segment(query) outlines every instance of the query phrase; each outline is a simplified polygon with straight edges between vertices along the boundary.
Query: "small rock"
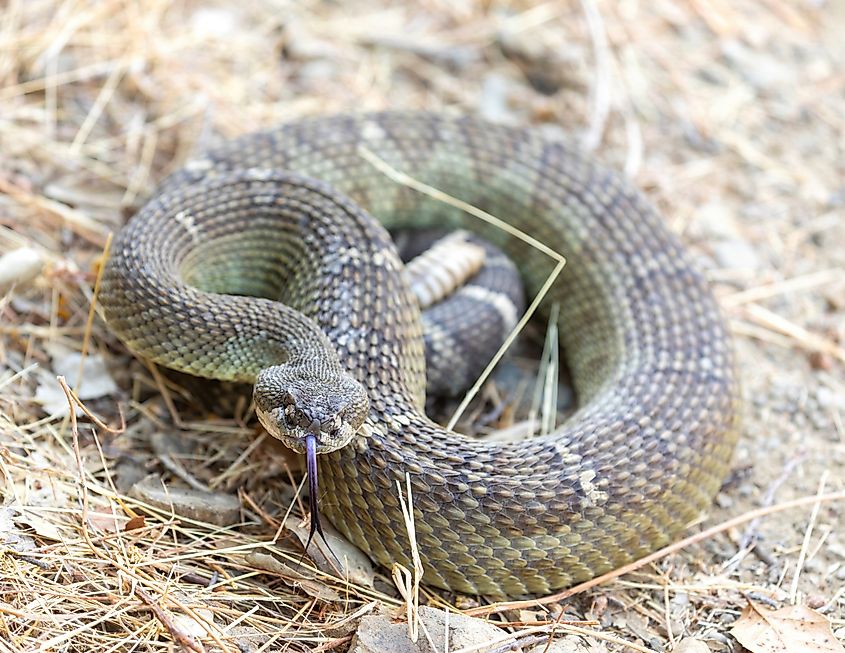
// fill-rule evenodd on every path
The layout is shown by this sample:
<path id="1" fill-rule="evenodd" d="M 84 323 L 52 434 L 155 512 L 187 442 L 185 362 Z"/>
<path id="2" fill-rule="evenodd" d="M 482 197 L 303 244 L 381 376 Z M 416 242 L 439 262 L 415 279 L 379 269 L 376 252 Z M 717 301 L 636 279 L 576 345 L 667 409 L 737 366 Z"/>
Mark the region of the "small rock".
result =
<path id="1" fill-rule="evenodd" d="M 587 58 L 584 51 L 573 44 L 562 44 L 557 33 L 550 30 L 520 30 L 504 29 L 497 36 L 497 41 L 502 53 L 519 67 L 533 88 L 544 95 L 553 95 L 562 88 L 584 89 L 587 76 L 584 62 Z"/>
<path id="2" fill-rule="evenodd" d="M 804 564 L 803 571 L 813 574 L 824 574 L 824 565 L 819 559 L 815 558 L 811 558 L 806 560 Z"/>
<path id="3" fill-rule="evenodd" d="M 502 630 L 488 622 L 475 618 L 457 614 L 448 614 L 442 610 L 426 606 L 420 608 L 420 617 L 435 647 L 430 646 L 427 638 L 421 632 L 416 643 L 412 642 L 408 635 L 408 626 L 406 622 L 396 623 L 389 615 L 383 614 L 362 617 L 358 630 L 351 643 L 350 653 L 438 653 L 447 649 L 444 634 L 448 617 L 449 631 L 449 650 L 455 650 L 467 647 L 482 647 L 474 649 L 481 653 L 488 649 L 484 645 L 498 639 L 504 634 Z"/>
<path id="4" fill-rule="evenodd" d="M 691 220 L 691 226 L 695 234 L 709 240 L 738 239 L 740 234 L 734 214 L 727 205 L 717 202 L 709 202 L 696 209 Z"/>
<path id="5" fill-rule="evenodd" d="M 228 36 L 234 33 L 239 26 L 239 21 L 237 16 L 234 12 L 220 8 L 203 7 L 196 10 L 190 17 L 189 22 L 189 26 L 191 30 L 196 36 L 206 38 L 220 38 Z"/>
<path id="6" fill-rule="evenodd" d="M 677 592 L 670 601 L 671 610 L 673 614 L 680 613 L 688 609 L 691 603 L 689 594 L 685 592 Z"/>
<path id="7" fill-rule="evenodd" d="M 513 123 L 517 118 L 509 105 L 509 95 L 513 84 L 511 80 L 499 73 L 490 73 L 483 79 L 479 103 L 479 112 L 482 117 L 493 122 L 504 123 Z"/>
<path id="8" fill-rule="evenodd" d="M 754 270 L 758 269 L 760 265 L 758 257 L 753 247 L 745 241 L 737 239 L 731 240 L 724 240 L 713 245 L 713 253 L 716 261 L 721 268 Z"/>
<path id="9" fill-rule="evenodd" d="M 317 59 L 303 63 L 297 70 L 298 75 L 303 81 L 315 83 L 324 83 L 335 78 L 338 73 L 338 67 L 334 61 L 323 59 Z"/>
<path id="10" fill-rule="evenodd" d="M 147 476 L 147 472 L 139 462 L 129 459 L 117 462 L 113 470 L 113 479 L 118 490 L 125 493 L 129 491 L 135 484 L 141 481 Z"/>
<path id="11" fill-rule="evenodd" d="M 734 504 L 733 499 L 728 495 L 724 493 L 718 493 L 715 499 L 716 504 L 721 508 L 726 509 L 731 508 Z"/>
<path id="12" fill-rule="evenodd" d="M 692 638 L 685 638 L 687 639 L 680 640 L 673 649 L 673 653 L 711 653 L 709 648 L 703 641 Z"/>
<path id="13" fill-rule="evenodd" d="M 845 309 L 845 282 L 841 283 L 833 283 L 827 288 L 823 290 L 823 294 L 830 310 L 836 311 Z"/>
<path id="14" fill-rule="evenodd" d="M 844 395 L 826 387 L 819 387 L 816 391 L 816 398 L 819 405 L 825 409 L 832 409 L 845 410 L 845 395 Z"/>
<path id="15" fill-rule="evenodd" d="M 4 291 L 12 286 L 23 285 L 35 279 L 42 270 L 43 262 L 42 256 L 39 251 L 28 247 L 24 247 L 8 252 L 0 257 L 0 291 Z"/>
<path id="16" fill-rule="evenodd" d="M 824 596 L 820 595 L 811 595 L 807 597 L 806 602 L 807 607 L 814 609 L 818 609 L 827 604 L 827 600 Z"/>
<path id="17" fill-rule="evenodd" d="M 815 351 L 809 355 L 809 363 L 814 370 L 829 371 L 833 368 L 833 360 L 831 356 L 825 352 Z"/>
<path id="18" fill-rule="evenodd" d="M 148 476 L 131 487 L 129 495 L 161 509 L 173 512 L 177 515 L 201 522 L 222 526 L 227 526 L 237 523 L 240 517 L 240 503 L 237 497 L 228 494 L 205 492 L 186 488 L 165 486 L 159 476 L 154 474 Z"/>
<path id="19" fill-rule="evenodd" d="M 308 61 L 320 59 L 336 59 L 338 55 L 337 48 L 330 42 L 317 37 L 299 20 L 290 18 L 284 28 L 283 54 L 285 58 L 296 61 Z"/>
<path id="20" fill-rule="evenodd" d="M 832 192 L 827 201 L 827 204 L 830 209 L 834 209 L 839 208 L 845 205 L 845 186 L 839 188 Z"/>

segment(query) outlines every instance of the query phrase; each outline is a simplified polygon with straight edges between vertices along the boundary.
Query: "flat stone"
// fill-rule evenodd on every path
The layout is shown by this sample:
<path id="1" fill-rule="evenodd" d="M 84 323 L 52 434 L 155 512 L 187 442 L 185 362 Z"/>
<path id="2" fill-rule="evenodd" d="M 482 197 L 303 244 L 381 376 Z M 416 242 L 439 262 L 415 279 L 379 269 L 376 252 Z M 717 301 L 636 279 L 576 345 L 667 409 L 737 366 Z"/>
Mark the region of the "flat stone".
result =
<path id="1" fill-rule="evenodd" d="M 420 617 L 422 622 L 417 642 L 412 642 L 408 635 L 408 625 L 404 622 L 397 623 L 387 614 L 368 615 L 362 618 L 357 632 L 350 645 L 350 653 L 439 653 L 446 650 L 445 632 L 447 615 L 445 611 L 425 606 L 420 608 Z M 476 618 L 448 613 L 449 635 L 449 651 L 472 646 L 482 646 L 476 650 L 480 653 L 485 653 L 499 645 L 491 643 L 500 639 L 505 633 L 493 624 Z M 423 623 L 435 647 L 430 646 L 428 639 L 422 631 Z M 490 642 L 490 646 L 483 645 Z"/>
<path id="2" fill-rule="evenodd" d="M 713 252 L 715 260 L 722 268 L 755 270 L 760 267 L 760 261 L 754 248 L 748 242 L 738 239 L 717 242 L 713 246 Z"/>
<path id="3" fill-rule="evenodd" d="M 156 507 L 196 521 L 222 526 L 237 524 L 240 517 L 240 503 L 237 497 L 228 494 L 205 492 L 183 487 L 166 487 L 159 476 L 154 474 L 148 476 L 132 486 L 129 495 Z"/>

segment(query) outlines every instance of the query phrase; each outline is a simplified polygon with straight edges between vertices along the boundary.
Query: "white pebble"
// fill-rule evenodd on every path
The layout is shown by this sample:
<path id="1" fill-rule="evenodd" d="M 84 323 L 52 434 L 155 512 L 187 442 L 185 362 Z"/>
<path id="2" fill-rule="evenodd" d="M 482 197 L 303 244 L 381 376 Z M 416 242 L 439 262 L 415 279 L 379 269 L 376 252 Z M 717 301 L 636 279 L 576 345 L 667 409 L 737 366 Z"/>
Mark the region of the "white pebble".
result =
<path id="1" fill-rule="evenodd" d="M 43 261 L 41 254 L 35 249 L 27 247 L 23 247 L 7 253 L 0 257 L 0 289 L 5 290 L 14 285 L 20 285 L 30 282 L 41 272 Z"/>

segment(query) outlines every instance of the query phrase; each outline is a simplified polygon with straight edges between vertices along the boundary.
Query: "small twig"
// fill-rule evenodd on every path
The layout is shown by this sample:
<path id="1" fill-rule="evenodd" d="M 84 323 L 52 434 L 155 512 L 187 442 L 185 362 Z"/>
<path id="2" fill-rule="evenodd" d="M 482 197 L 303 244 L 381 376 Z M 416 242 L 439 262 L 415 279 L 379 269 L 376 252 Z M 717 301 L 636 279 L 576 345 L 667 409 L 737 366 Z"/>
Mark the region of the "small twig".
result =
<path id="1" fill-rule="evenodd" d="M 74 406 L 78 407 L 96 426 L 109 433 L 117 435 L 124 432 L 126 427 L 125 418 L 122 411 L 118 405 L 118 409 L 121 421 L 120 427 L 116 428 L 107 425 L 89 410 L 76 394 L 67 384 L 64 376 L 57 376 L 57 380 L 62 388 L 68 400 L 70 411 L 70 415 L 71 421 L 75 429 L 76 417 L 76 412 Z"/>
<path id="2" fill-rule="evenodd" d="M 467 392 L 450 419 L 446 428 L 451 431 L 481 387 L 517 336 L 521 333 L 539 307 L 549 290 L 565 266 L 565 260 L 557 263 L 552 271 L 521 318 L 513 328 L 507 337 L 471 388 Z"/>
<path id="3" fill-rule="evenodd" d="M 406 482 L 407 500 L 403 494 L 401 484 L 397 480 L 397 488 L 402 512 L 410 544 L 413 569 L 409 570 L 399 563 L 394 563 L 392 573 L 394 581 L 405 602 L 408 621 L 408 635 L 412 642 L 416 642 L 418 638 L 420 621 L 419 616 L 419 597 L 420 583 L 423 573 L 423 569 L 416 540 L 415 519 L 413 509 L 413 500 L 410 476 L 406 471 L 405 478 Z M 427 631 L 426 636 L 434 651 L 435 648 Z"/>
<path id="4" fill-rule="evenodd" d="M 797 595 L 799 578 L 805 562 L 813 529 L 817 520 L 818 515 L 821 505 L 820 501 L 813 504 L 809 521 L 805 532 L 790 589 L 790 603 L 795 605 Z M 822 475 L 818 487 L 817 496 L 822 496 L 829 472 L 825 470 Z"/>
<path id="5" fill-rule="evenodd" d="M 117 560 L 107 555 L 101 547 L 96 547 L 89 532 L 89 497 L 87 484 L 85 478 L 85 470 L 82 460 L 79 444 L 78 427 L 74 403 L 78 404 L 85 411 L 84 407 L 67 384 L 63 376 L 59 376 L 58 380 L 66 396 L 70 410 L 70 419 L 73 442 L 73 449 L 79 475 L 79 484 L 82 497 L 81 533 L 91 553 L 135 581 L 133 587 L 136 592 L 143 591 L 140 585 L 141 577 L 131 569 Z M 207 630 L 210 638 L 224 650 L 230 650 L 212 630 Z M 174 599 L 170 599 L 181 609 L 195 618 L 199 619 L 195 612 Z M 205 648 L 190 648 L 195 651 L 204 652 Z M 88 416 L 97 421 L 90 413 L 86 412 Z M 167 627 L 166 621 L 161 622 Z M 104 425 L 100 427 L 108 430 Z"/>
<path id="6" fill-rule="evenodd" d="M 81 212 L 61 203 L 40 195 L 35 195 L 25 189 L 19 187 L 0 176 L 0 192 L 8 195 L 23 205 L 35 207 L 47 215 L 57 217 L 77 234 L 95 244 L 103 244 L 107 238 L 107 232 L 104 227 Z"/>
<path id="7" fill-rule="evenodd" d="M 845 363 L 845 349 L 831 340 L 818 335 L 757 304 L 749 304 L 744 309 L 746 314 L 753 320 L 763 326 L 786 336 L 805 349 L 824 352 Z"/>
<path id="8" fill-rule="evenodd" d="M 609 67 L 610 61 L 610 52 L 603 20 L 600 12 L 593 0 L 580 0 L 586 18 L 593 49 L 595 64 L 595 81 L 591 89 L 590 125 L 582 140 L 582 147 L 588 152 L 594 151 L 602 140 L 610 110 L 611 87 Z"/>
<path id="9" fill-rule="evenodd" d="M 70 146 L 70 154 L 75 156 L 79 154 L 84 144 L 112 97 L 124 75 L 126 68 L 125 66 L 116 66 L 109 74 L 98 95 L 78 130 Z"/>
<path id="10" fill-rule="evenodd" d="M 199 653 L 205 653 L 206 648 L 190 634 L 184 631 L 172 618 L 169 612 L 161 607 L 144 589 L 136 585 L 133 592 L 150 608 L 157 618 L 168 631 L 176 642 L 185 649 Z"/>
<path id="11" fill-rule="evenodd" d="M 761 502 L 761 507 L 767 507 L 773 504 L 778 489 L 782 486 L 797 467 L 803 460 L 805 456 L 804 450 L 799 450 L 799 452 L 789 460 L 784 466 L 780 475 L 768 487 Z M 755 538 L 755 533 L 759 520 L 755 519 L 749 523 L 740 541 L 739 548 L 744 549 L 750 546 Z"/>
<path id="12" fill-rule="evenodd" d="M 782 281 L 752 287 L 748 289 L 719 297 L 719 303 L 725 307 L 733 307 L 803 290 L 806 290 L 844 278 L 845 270 L 838 268 L 833 268 L 803 275 Z"/>
<path id="13" fill-rule="evenodd" d="M 543 243 L 505 221 L 469 203 L 454 197 L 436 188 L 422 182 L 396 169 L 365 147 L 360 146 L 358 150 L 360 155 L 383 174 L 397 183 L 401 184 L 453 207 L 457 208 L 502 230 L 525 242 L 554 260 L 563 263 L 566 259 L 560 254 Z"/>
<path id="14" fill-rule="evenodd" d="M 152 375 L 161 396 L 167 408 L 173 422 L 179 428 L 186 428 L 186 425 L 180 416 L 163 376 L 159 370 L 157 365 L 153 362 L 142 359 L 140 360 L 144 363 Z"/>
<path id="15" fill-rule="evenodd" d="M 108 258 L 113 237 L 111 231 L 107 237 L 100 260 L 100 262 L 95 281 L 93 292 L 86 321 L 82 344 L 78 373 L 75 385 L 75 392 L 78 394 L 82 381 L 85 359 L 88 353 L 98 297 L 100 292 L 102 279 Z"/>

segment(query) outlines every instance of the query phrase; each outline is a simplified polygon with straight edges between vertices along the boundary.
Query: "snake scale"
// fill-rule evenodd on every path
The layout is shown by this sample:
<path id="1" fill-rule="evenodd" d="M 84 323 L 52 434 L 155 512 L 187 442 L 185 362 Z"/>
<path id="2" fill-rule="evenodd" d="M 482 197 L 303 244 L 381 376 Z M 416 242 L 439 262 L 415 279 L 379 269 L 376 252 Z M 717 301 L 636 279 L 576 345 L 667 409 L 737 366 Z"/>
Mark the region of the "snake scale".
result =
<path id="1" fill-rule="evenodd" d="M 233 140 L 173 174 L 119 235 L 104 274 L 101 299 L 106 322 L 133 351 L 153 361 L 198 376 L 255 382 L 255 402 L 261 422 L 289 445 L 319 461 L 321 510 L 347 538 L 380 564 L 410 563 L 410 548 L 396 483 L 410 479 L 424 583 L 461 592 L 505 596 L 545 593 L 608 571 L 666 544 L 708 505 L 727 471 L 738 432 L 736 382 L 727 330 L 705 280 L 647 200 L 618 176 L 537 130 L 496 125 L 472 118 L 409 111 L 311 118 Z M 540 309 L 559 303 L 559 335 L 578 399 L 578 409 L 554 433 L 519 443 L 485 443 L 449 431 L 428 419 L 423 412 L 425 375 L 419 312 L 385 227 L 465 227 L 507 251 L 521 271 L 529 297 L 538 292 L 555 262 L 498 229 L 386 177 L 362 156 L 362 147 L 410 176 L 504 219 L 565 256 L 568 262 Z"/>

